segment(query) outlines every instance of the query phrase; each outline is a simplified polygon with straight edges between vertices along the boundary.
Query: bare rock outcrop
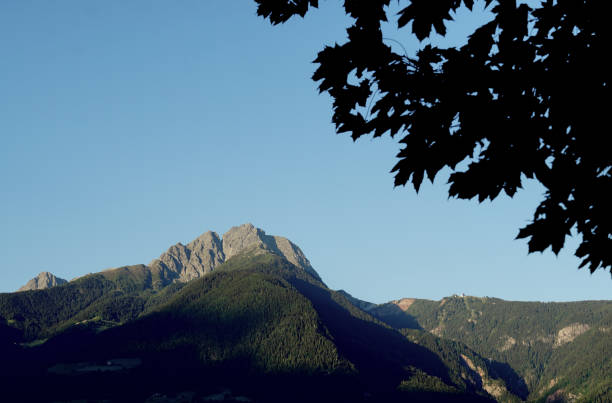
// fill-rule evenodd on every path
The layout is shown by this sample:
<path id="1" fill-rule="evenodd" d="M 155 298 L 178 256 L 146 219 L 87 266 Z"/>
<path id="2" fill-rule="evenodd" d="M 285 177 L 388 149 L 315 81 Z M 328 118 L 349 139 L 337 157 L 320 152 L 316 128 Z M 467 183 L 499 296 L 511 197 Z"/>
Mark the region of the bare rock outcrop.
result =
<path id="1" fill-rule="evenodd" d="M 558 347 L 562 345 L 573 341 L 577 337 L 583 333 L 590 329 L 590 327 L 588 324 L 574 323 L 559 330 L 555 338 L 553 347 Z"/>
<path id="2" fill-rule="evenodd" d="M 202 276 L 214 270 L 219 265 L 234 256 L 247 251 L 268 251 L 283 257 L 298 267 L 306 271 L 318 279 L 320 279 L 318 275 L 299 247 L 284 237 L 266 235 L 264 231 L 249 223 L 233 227 L 224 234 L 221 239 L 216 232 L 208 231 L 186 245 L 179 243 L 171 247 L 158 258 L 149 263 L 149 267 L 159 272 L 168 273 L 177 281 L 185 282 Z"/>
<path id="3" fill-rule="evenodd" d="M 408 309 L 416 300 L 415 298 L 403 298 L 399 300 L 395 300 L 391 301 L 391 303 L 396 305 L 397 306 L 403 311 L 407 311 Z"/>
<path id="4" fill-rule="evenodd" d="M 269 238 L 262 229 L 254 227 L 252 224 L 249 223 L 233 227 L 226 232 L 223 236 L 222 243 L 223 250 L 227 260 L 248 249 L 260 248 L 261 249 L 269 249 L 266 244 Z"/>
<path id="5" fill-rule="evenodd" d="M 320 278 L 308 260 L 299 247 L 284 237 L 267 235 L 263 230 L 255 227 L 252 224 L 248 223 L 237 227 L 233 227 L 223 235 L 223 250 L 227 259 L 240 253 L 254 248 L 258 248 L 266 250 L 283 257 L 296 266 L 304 270 L 318 279 Z"/>
<path id="6" fill-rule="evenodd" d="M 41 272 L 35 277 L 30 280 L 23 286 L 17 291 L 37 290 L 50 288 L 56 286 L 67 283 L 67 280 L 57 277 L 49 272 Z"/>
<path id="7" fill-rule="evenodd" d="M 516 345 L 517 342 L 516 339 L 510 336 L 506 335 L 503 344 L 498 350 L 501 352 L 503 352 L 509 350 Z"/>
<path id="8" fill-rule="evenodd" d="M 225 261 L 221 240 L 215 232 L 208 231 L 186 245 L 179 243 L 172 246 L 157 259 L 155 259 L 148 265 L 153 269 L 162 270 L 166 270 L 174 274 L 176 279 L 183 282 L 189 281 L 211 272 L 215 267 Z"/>
<path id="9" fill-rule="evenodd" d="M 460 354 L 461 357 L 465 365 L 476 375 L 478 380 L 481 384 L 483 389 L 488 393 L 496 398 L 501 398 L 503 395 L 509 393 L 502 381 L 491 379 L 483 368 L 474 364 L 470 358 L 463 354 Z"/>

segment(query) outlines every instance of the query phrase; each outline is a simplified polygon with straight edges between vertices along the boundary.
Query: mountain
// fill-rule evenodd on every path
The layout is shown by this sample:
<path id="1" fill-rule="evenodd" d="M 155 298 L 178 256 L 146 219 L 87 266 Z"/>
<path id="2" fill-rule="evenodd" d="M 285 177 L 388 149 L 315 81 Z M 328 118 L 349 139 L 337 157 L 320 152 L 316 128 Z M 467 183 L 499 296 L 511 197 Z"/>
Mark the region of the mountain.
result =
<path id="1" fill-rule="evenodd" d="M 221 237 L 210 231 L 185 245 L 178 243 L 149 263 L 116 268 L 86 275 L 59 286 L 38 290 L 0 294 L 0 386 L 6 401 L 251 401 L 256 402 L 299 401 L 340 402 L 459 401 L 472 402 L 567 401 L 604 402 L 612 400 L 611 364 L 612 301 L 588 301 L 573 303 L 526 303 L 484 298 L 454 296 L 438 301 L 405 298 L 378 305 L 354 298 L 346 292 L 329 290 L 299 248 L 286 238 L 271 236 L 248 223 L 231 229 Z"/>
<path id="2" fill-rule="evenodd" d="M 506 391 L 505 384 L 478 355 L 466 348 L 462 350 L 468 361 L 457 361 L 433 344 L 431 349 L 419 345 L 351 303 L 343 294 L 328 289 L 299 248 L 285 238 L 268 235 L 249 224 L 231 228 L 222 238 L 209 231 L 186 245 L 176 244 L 148 265 L 125 266 L 83 276 L 59 287 L 27 292 L 0 294 L 0 349 L 4 364 L 0 369 L 4 396 L 16 393 L 17 400 L 51 401 L 84 400 L 143 401 L 158 395 L 175 396 L 195 392 L 195 400 L 221 394 L 227 402 L 243 397 L 256 401 L 401 401 L 409 398 L 415 401 L 493 401 L 482 379 Z M 471 369 L 467 362 L 480 364 L 482 376 Z"/>
<path id="3" fill-rule="evenodd" d="M 465 348 L 468 362 L 447 362 L 444 355 L 419 345 L 351 304 L 342 294 L 328 289 L 316 275 L 256 243 L 251 243 L 206 275 L 187 283 L 178 282 L 159 291 L 140 286 L 152 283 L 136 273 L 146 273 L 146 266 L 113 270 L 117 277 L 111 280 L 104 273 L 80 279 L 82 288 L 87 278 L 95 278 L 102 290 L 113 282 L 124 287 L 123 297 L 146 298 L 144 305 L 131 304 L 128 312 L 140 306 L 140 313 L 119 321 L 112 309 L 79 309 L 80 320 L 56 332 L 48 339 L 23 343 L 20 350 L 6 353 L 0 374 L 23 399 L 58 401 L 81 399 L 143 401 L 156 395 L 173 396 L 191 392 L 199 400 L 230 390 L 228 401 L 238 401 L 238 397 L 258 401 L 319 401 L 323 402 L 398 401 L 492 401 L 491 396 L 483 387 L 482 378 L 470 369 L 469 362 L 483 363 L 482 359 Z M 64 302 L 86 297 L 84 293 L 69 294 Z M 488 367 L 482 363 L 483 377 L 489 377 Z M 496 379 L 499 389 L 505 389 L 502 379 Z M 72 283 L 45 292 L 70 288 Z M 37 388 L 27 388 L 24 383 L 37 384 Z M 101 292 L 113 294 L 116 288 Z"/>
<path id="4" fill-rule="evenodd" d="M 41 272 L 35 277 L 28 281 L 25 285 L 21 287 L 18 291 L 23 291 L 45 289 L 64 284 L 68 282 L 67 280 L 57 277 L 51 273 L 47 272 Z"/>
<path id="5" fill-rule="evenodd" d="M 380 320 L 406 333 L 419 329 L 444 339 L 460 342 L 492 362 L 499 372 L 503 372 L 505 365 L 521 377 L 507 384 L 515 394 L 526 400 L 550 399 L 556 401 L 612 401 L 612 379 L 609 375 L 612 371 L 612 301 L 590 301 L 555 303 L 505 301 L 497 298 L 462 296 L 451 296 L 438 301 L 406 298 L 384 304 L 368 306 L 367 311 Z M 359 306 L 367 303 L 354 298 Z"/>
<path id="6" fill-rule="evenodd" d="M 80 277 L 62 286 L 34 292 L 0 294 L 0 315 L 11 321 L 12 327 L 19 329 L 24 342 L 47 338 L 77 322 L 98 316 L 114 323 L 121 323 L 135 318 L 182 287 L 186 282 L 205 275 L 232 257 L 247 251 L 254 255 L 269 253 L 282 257 L 320 281 L 318 275 L 299 247 L 284 237 L 267 235 L 264 231 L 248 223 L 230 229 L 220 238 L 216 233 L 208 231 L 186 245 L 179 243 L 172 246 L 158 258 L 146 265 L 125 266 Z"/>
<path id="7" fill-rule="evenodd" d="M 295 265 L 307 271 L 318 279 L 318 275 L 299 247 L 284 237 L 267 235 L 264 231 L 248 223 L 240 226 L 233 227 L 220 238 L 216 232 L 208 231 L 186 245 L 179 243 L 172 246 L 158 258 L 149 263 L 149 267 L 160 272 L 167 272 L 173 280 L 184 282 L 192 280 L 211 272 L 215 267 L 245 250 L 255 248 L 261 252 L 268 251 L 283 257 Z"/>

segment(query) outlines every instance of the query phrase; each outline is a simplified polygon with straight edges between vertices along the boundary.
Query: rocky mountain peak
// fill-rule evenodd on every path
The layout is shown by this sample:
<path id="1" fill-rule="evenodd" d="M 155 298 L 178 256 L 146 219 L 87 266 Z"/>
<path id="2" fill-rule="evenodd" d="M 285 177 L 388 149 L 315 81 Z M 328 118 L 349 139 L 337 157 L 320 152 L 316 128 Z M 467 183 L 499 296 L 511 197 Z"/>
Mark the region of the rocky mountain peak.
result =
<path id="1" fill-rule="evenodd" d="M 57 277 L 51 273 L 46 271 L 40 273 L 35 277 L 28 281 L 25 285 L 21 287 L 18 291 L 23 291 L 45 289 L 50 288 L 56 286 L 67 283 L 67 280 Z"/>
<path id="2" fill-rule="evenodd" d="M 224 262 L 225 258 L 222 248 L 221 241 L 216 233 L 208 231 L 186 245 L 179 243 L 172 246 L 157 259 L 155 259 L 148 265 L 152 268 L 160 272 L 169 272 L 171 277 L 173 277 L 179 281 L 188 281 L 199 277 L 210 272 L 218 265 Z"/>
<path id="3" fill-rule="evenodd" d="M 217 245 L 221 244 L 221 239 L 217 233 L 212 231 L 207 231 L 189 243 L 187 246 L 191 248 L 198 247 L 204 246 L 202 247 Z"/>
<path id="4" fill-rule="evenodd" d="M 264 231 L 255 227 L 250 223 L 247 223 L 242 225 L 233 227 L 223 235 L 222 242 L 223 250 L 227 259 L 232 257 L 241 252 L 254 247 L 265 247 L 265 238 L 266 236 Z"/>
<path id="5" fill-rule="evenodd" d="M 284 237 L 266 235 L 265 231 L 256 227 L 250 223 L 230 228 L 221 239 L 217 233 L 210 231 L 206 232 L 186 245 L 179 243 L 171 247 L 157 259 L 152 260 L 149 266 L 159 271 L 168 273 L 178 281 L 188 281 L 211 272 L 215 267 L 240 253 L 253 250 L 265 250 L 283 257 L 295 265 L 303 269 L 319 279 L 318 275 L 299 247 Z"/>
<path id="6" fill-rule="evenodd" d="M 252 224 L 248 223 L 237 227 L 233 227 L 223 235 L 223 249 L 227 259 L 244 251 L 256 248 L 263 249 L 283 257 L 293 264 L 305 270 L 318 279 L 320 279 L 308 260 L 299 247 L 284 237 L 267 235 L 264 230 L 254 227 Z"/>

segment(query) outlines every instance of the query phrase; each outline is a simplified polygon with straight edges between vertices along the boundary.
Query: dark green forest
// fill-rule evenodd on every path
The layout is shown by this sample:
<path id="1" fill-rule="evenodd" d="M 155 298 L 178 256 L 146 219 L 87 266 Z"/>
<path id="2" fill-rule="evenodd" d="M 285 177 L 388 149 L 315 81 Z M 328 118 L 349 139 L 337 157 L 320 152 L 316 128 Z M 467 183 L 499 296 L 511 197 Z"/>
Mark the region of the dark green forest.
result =
<path id="1" fill-rule="evenodd" d="M 612 303 L 608 301 L 591 301 L 560 303 L 526 302 L 505 301 L 500 299 L 452 296 L 439 301 L 416 300 L 404 311 L 392 303 L 369 307 L 368 311 L 381 320 L 405 332 L 414 333 L 415 328 L 425 330 L 448 340 L 462 343 L 489 361 L 494 369 L 503 374 L 509 367 L 521 377 L 508 385 L 517 395 L 529 400 L 543 399 L 557 390 L 562 390 L 582 401 L 609 401 L 612 397 L 612 382 L 609 376 L 612 368 L 612 339 L 609 334 L 612 327 Z"/>
<path id="2" fill-rule="evenodd" d="M 463 373 L 445 357 L 411 341 L 399 332 L 350 303 L 342 294 L 329 289 L 317 278 L 276 255 L 251 251 L 231 259 L 206 277 L 183 284 L 176 284 L 155 290 L 145 266 L 132 266 L 87 276 L 69 284 L 44 290 L 2 295 L 0 308 L 6 325 L 1 329 L 7 336 L 2 347 L 7 358 L 3 378 L 16 382 L 34 379 L 44 385 L 49 399 L 98 398 L 117 399 L 116 391 L 98 386 L 101 378 L 133 379 L 135 399 L 161 392 L 172 395 L 191 389 L 201 396 L 226 387 L 259 401 L 285 401 L 288 395 L 295 401 L 402 401 L 409 399 L 420 401 L 490 401 L 491 397 L 483 388 L 478 375 Z M 133 368 L 104 371 L 105 364 L 118 358 L 142 363 Z M 157 377 L 167 374 L 171 382 L 143 384 L 143 378 Z M 200 385 L 194 377 L 211 380 Z M 41 398 L 34 389 L 32 398 Z M 56 387 L 70 383 L 70 388 Z"/>
<path id="3" fill-rule="evenodd" d="M 9 391 L 18 391 L 34 401 L 97 399 L 138 401 L 159 393 L 169 397 L 189 392 L 200 398 L 231 389 L 225 401 L 239 395 L 255 401 L 284 401 L 289 395 L 293 401 L 545 401 L 549 397 L 581 401 L 609 401 L 612 392 L 609 374 L 612 370 L 611 347 L 612 305 L 608 300 L 567 303 L 514 302 L 501 299 L 451 296 L 440 301 L 414 300 L 402 309 L 398 301 L 378 305 L 359 300 L 342 291 L 332 291 L 318 278 L 267 250 L 252 248 L 228 260 L 206 276 L 186 283 L 168 281 L 146 265 L 128 266 L 93 274 L 44 290 L 0 294 L 0 350 L 6 362 L 0 373 Z M 131 388 L 128 396 L 119 389 L 104 387 L 104 382 Z M 45 386 L 41 389 L 28 389 L 23 385 L 35 382 Z"/>

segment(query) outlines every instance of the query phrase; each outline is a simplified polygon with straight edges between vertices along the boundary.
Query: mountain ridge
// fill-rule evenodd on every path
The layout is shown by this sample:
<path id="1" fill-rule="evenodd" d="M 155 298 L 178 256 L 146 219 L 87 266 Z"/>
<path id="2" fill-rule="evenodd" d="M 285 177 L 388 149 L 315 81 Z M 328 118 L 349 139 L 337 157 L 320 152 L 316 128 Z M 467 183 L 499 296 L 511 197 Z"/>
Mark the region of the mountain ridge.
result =
<path id="1" fill-rule="evenodd" d="M 216 232 L 208 231 L 187 244 L 178 243 L 172 246 L 158 258 L 152 260 L 148 266 L 162 271 L 166 270 L 175 276 L 175 281 L 189 281 L 211 272 L 215 267 L 241 252 L 252 248 L 256 248 L 262 251 L 266 250 L 283 257 L 293 264 L 320 279 L 317 273 L 299 247 L 285 237 L 271 235 L 267 235 L 264 230 L 256 227 L 250 222 L 230 228 L 221 238 Z"/>
<path id="2" fill-rule="evenodd" d="M 351 393 L 335 385 L 333 401 L 371 401 L 361 395 L 373 393 L 382 402 L 413 398 L 417 401 L 519 401 L 608 401 L 612 396 L 612 384 L 606 374 L 612 373 L 612 337 L 612 300 L 563 303 L 522 302 L 454 295 L 437 301 L 404 297 L 380 305 L 354 298 L 344 290 L 332 291 L 325 285 L 297 245 L 282 237 L 270 235 L 248 223 L 229 229 L 222 237 L 209 230 L 187 244 L 177 243 L 148 264 L 124 266 L 83 276 L 62 285 L 33 291 L 0 294 L 0 354 L 11 358 L 0 373 L 35 375 L 40 381 L 73 384 L 75 375 L 97 386 L 102 376 L 94 372 L 107 365 L 114 383 L 125 373 L 133 380 L 142 379 L 141 393 L 153 393 L 159 387 L 144 380 L 149 376 L 167 378 L 166 370 L 175 367 L 189 379 L 199 373 L 211 377 L 218 369 L 223 375 L 214 379 L 238 389 L 241 384 L 229 379 L 238 373 L 261 381 L 268 387 L 253 385 L 250 394 L 281 398 L 277 392 L 270 395 L 266 388 L 277 384 L 278 376 L 291 376 L 299 389 L 315 379 L 329 386 L 339 380 Z M 50 384 L 57 400 L 79 396 Z M 84 385 L 80 396 L 105 397 L 107 392 L 100 388 L 91 396 Z M 320 400 L 316 394 L 303 401 Z M 292 393 L 289 386 L 282 393 Z"/>
<path id="3" fill-rule="evenodd" d="M 612 396 L 612 380 L 606 379 L 606 374 L 612 372 L 612 339 L 609 335 L 612 325 L 612 301 L 606 300 L 564 302 L 545 302 L 507 301 L 499 298 L 464 296 L 455 295 L 437 300 L 403 298 L 380 304 L 373 304 L 348 295 L 352 303 L 365 309 L 373 316 L 408 335 L 415 331 L 422 331 L 441 338 L 460 342 L 484 357 L 489 358 L 502 373 L 505 366 L 513 369 L 520 377 L 508 382 L 509 387 L 517 396 L 530 401 L 555 396 L 556 401 L 608 401 Z"/>
<path id="4" fill-rule="evenodd" d="M 306 271 L 320 280 L 320 277 L 300 248 L 284 236 L 267 235 L 265 231 L 249 223 L 231 227 L 221 238 L 216 232 L 209 230 L 186 244 L 179 242 L 171 246 L 158 257 L 153 259 L 146 265 L 141 265 L 151 272 L 151 276 L 155 278 L 152 287 L 159 289 L 173 282 L 187 282 L 205 275 L 211 272 L 218 266 L 241 252 L 255 248 L 261 253 L 267 251 L 282 257 L 298 267 Z M 48 272 L 42 272 L 17 291 L 26 291 L 52 288 L 69 282 Z M 99 273 L 110 272 L 127 267 L 134 267 L 140 265 L 133 265 L 103 270 Z M 74 280 L 87 276 L 78 276 Z"/>
<path id="5" fill-rule="evenodd" d="M 132 379 L 133 383 L 146 382 L 132 391 L 150 396 L 165 386 L 148 379 L 168 379 L 173 394 L 194 388 L 203 395 L 209 387 L 200 381 L 216 375 L 218 384 L 261 401 L 398 402 L 410 398 L 416 401 L 492 401 L 479 378 L 471 373 L 461 374 L 461 363 L 451 369 L 444 357 L 414 343 L 365 312 L 356 308 L 341 294 L 329 289 L 319 280 L 281 256 L 255 247 L 237 253 L 206 276 L 184 283 L 176 282 L 156 294 L 137 287 L 148 282 L 132 275 L 145 270 L 143 266 L 119 269 L 112 273 L 98 274 L 93 277 L 102 285 L 121 284 L 123 296 L 116 294 L 117 290 L 106 290 L 114 302 L 131 295 L 157 299 L 149 309 L 141 306 L 137 315 L 123 319 L 117 318 L 105 307 L 71 320 L 70 325 L 46 340 L 17 344 L 21 347 L 0 371 L 10 368 L 16 382 L 34 382 L 45 386 L 45 399 L 62 401 L 81 396 L 92 398 L 117 398 L 117 393 L 102 387 L 104 378 L 109 385 L 124 379 Z M 68 292 L 71 286 L 31 293 L 31 297 Z M 15 323 L 17 317 L 0 310 L 9 325 Z M 478 364 L 484 361 L 466 351 L 470 360 Z M 67 297 L 72 300 L 84 294 L 76 291 Z M 38 397 L 39 390 L 30 390 L 31 397 Z M 56 382 L 73 385 L 68 388 L 57 386 Z M 125 312 L 126 304 L 118 303 L 117 307 Z M 485 376 L 489 369 L 482 365 Z M 33 305 L 47 304 L 40 300 Z M 119 276 L 111 281 L 110 275 Z M 16 344 L 3 346 L 8 349 Z"/>

